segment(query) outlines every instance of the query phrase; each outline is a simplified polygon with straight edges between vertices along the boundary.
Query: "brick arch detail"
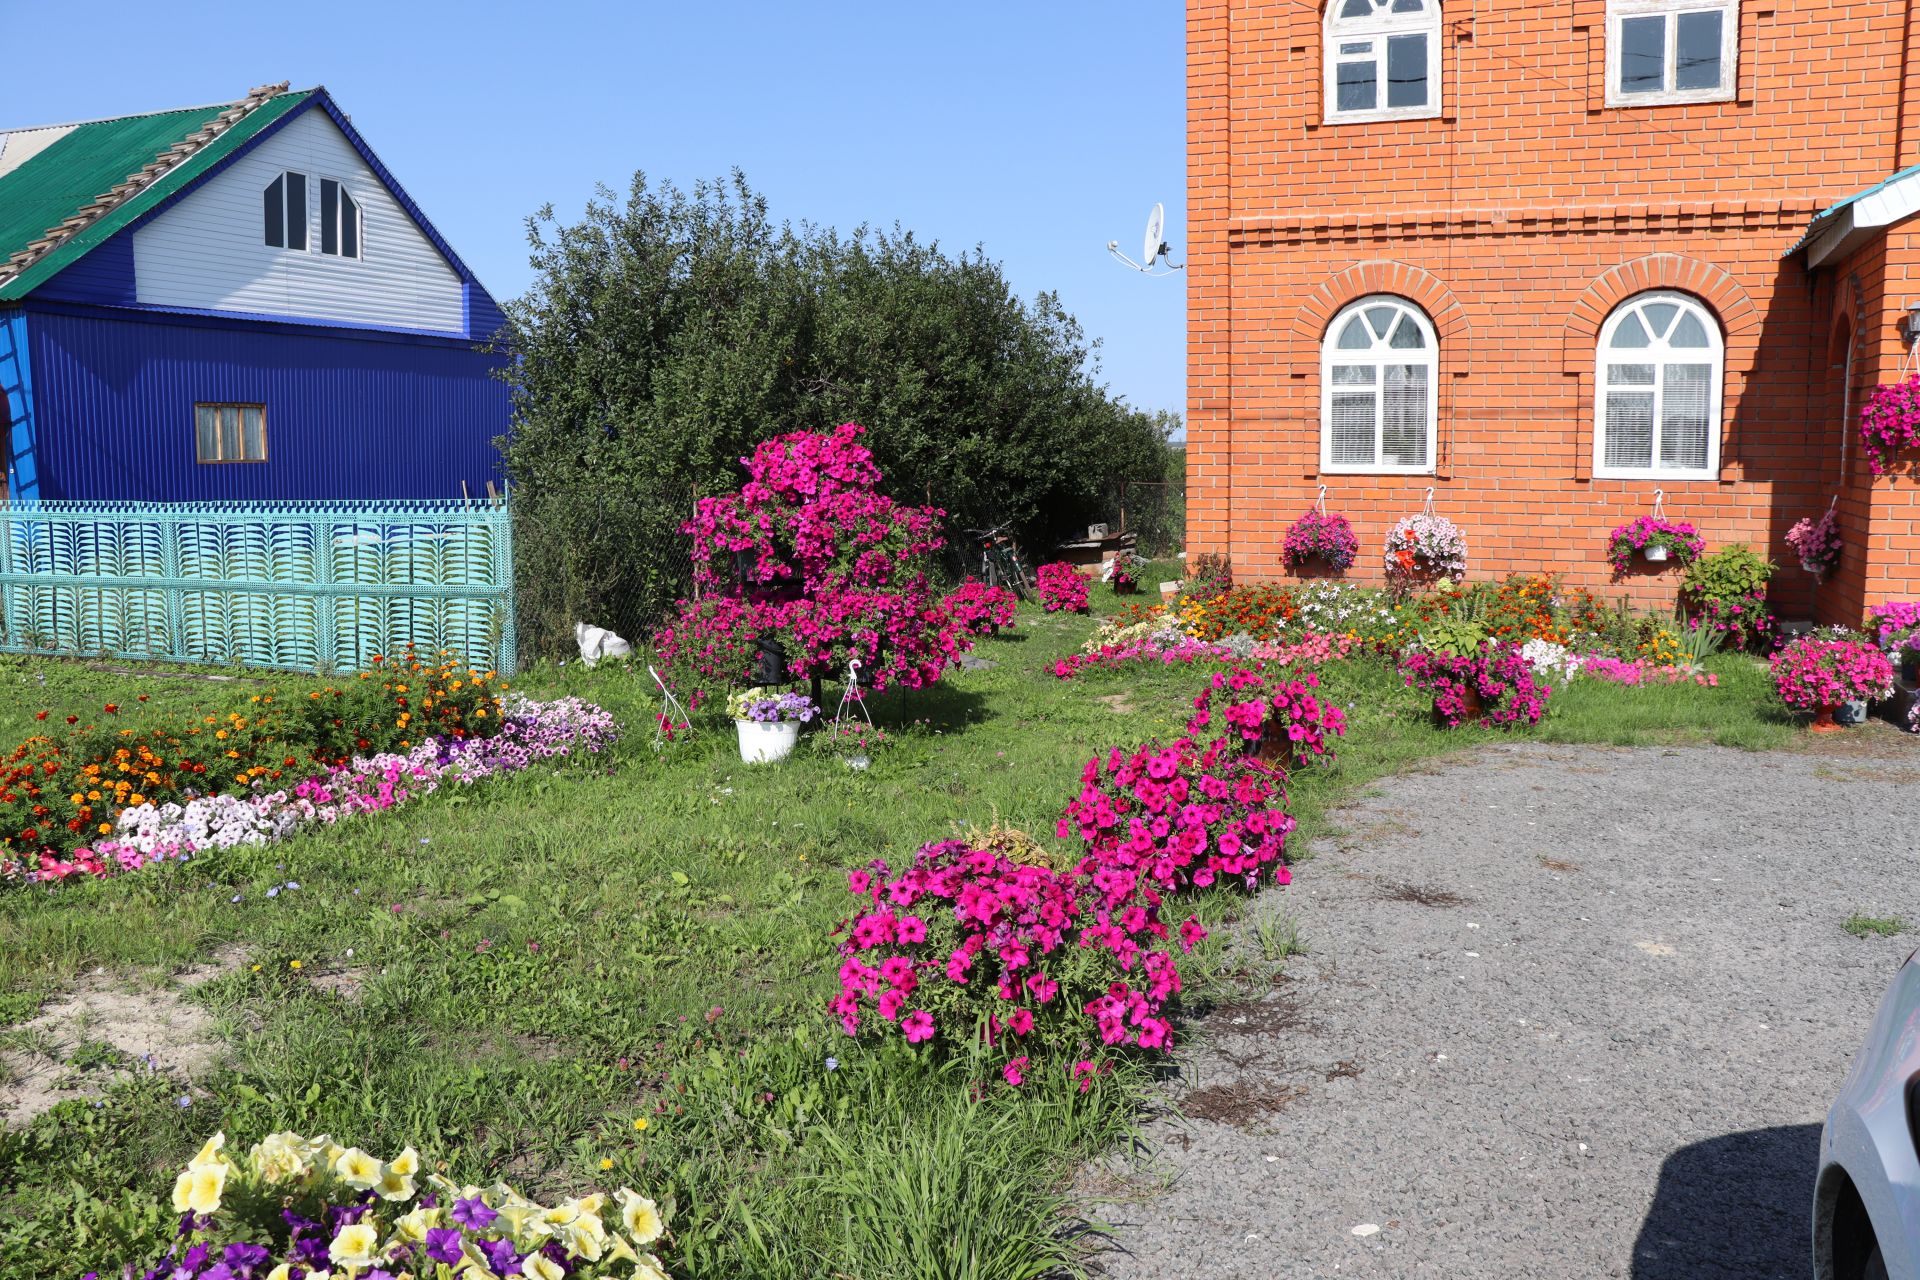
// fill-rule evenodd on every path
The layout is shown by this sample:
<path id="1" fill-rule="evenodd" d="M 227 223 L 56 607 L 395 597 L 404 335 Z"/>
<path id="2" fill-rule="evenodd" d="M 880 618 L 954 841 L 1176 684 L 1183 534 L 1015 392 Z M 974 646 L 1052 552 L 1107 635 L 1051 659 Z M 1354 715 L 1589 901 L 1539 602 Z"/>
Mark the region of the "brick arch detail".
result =
<path id="1" fill-rule="evenodd" d="M 1344 307 L 1362 297 L 1386 293 L 1405 298 L 1421 306 L 1433 326 L 1440 345 L 1440 359 L 1456 372 L 1463 372 L 1472 347 L 1465 345 L 1472 331 L 1464 308 L 1440 279 L 1424 269 L 1393 260 L 1369 260 L 1339 271 L 1309 292 L 1296 313 L 1293 334 L 1296 360 L 1318 364 L 1320 345 L 1333 317 Z"/>
<path id="2" fill-rule="evenodd" d="M 1843 322 L 1848 326 L 1848 354 L 1858 350 L 1861 336 L 1860 318 L 1864 308 L 1864 293 L 1858 273 L 1851 273 L 1835 287 L 1836 297 L 1833 308 L 1834 313 L 1828 329 L 1827 360 L 1832 364 L 1834 355 L 1834 340 Z"/>
<path id="3" fill-rule="evenodd" d="M 1570 307 L 1563 335 L 1563 372 L 1570 375 L 1592 374 L 1598 336 L 1603 323 L 1621 302 L 1644 291 L 1666 289 L 1689 294 L 1704 302 L 1720 321 L 1725 341 L 1725 369 L 1729 376 L 1749 373 L 1757 355 L 1761 313 L 1741 287 L 1722 267 L 1674 253 L 1655 253 L 1618 264 L 1596 278 Z"/>

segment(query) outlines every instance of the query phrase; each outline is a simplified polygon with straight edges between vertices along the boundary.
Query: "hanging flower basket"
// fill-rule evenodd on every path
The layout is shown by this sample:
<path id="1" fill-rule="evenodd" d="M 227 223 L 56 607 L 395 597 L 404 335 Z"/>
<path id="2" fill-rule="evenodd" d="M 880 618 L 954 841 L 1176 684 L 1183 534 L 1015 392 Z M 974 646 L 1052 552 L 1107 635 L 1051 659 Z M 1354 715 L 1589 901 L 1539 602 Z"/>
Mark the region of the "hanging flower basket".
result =
<path id="1" fill-rule="evenodd" d="M 1338 513 L 1329 514 L 1317 509 L 1310 509 L 1288 528 L 1283 541 L 1283 560 L 1290 567 L 1299 567 L 1317 559 L 1335 572 L 1342 572 L 1353 564 L 1360 551 L 1359 541 L 1346 517 Z"/>
<path id="2" fill-rule="evenodd" d="M 1786 544 L 1799 556 L 1802 568 L 1818 580 L 1822 580 L 1837 566 L 1843 546 L 1834 508 L 1830 509 L 1816 520 L 1803 518 L 1795 523 L 1785 537 Z"/>
<path id="3" fill-rule="evenodd" d="M 1637 554 L 1654 563 L 1674 562 L 1683 567 L 1692 563 L 1705 549 L 1705 544 L 1692 522 L 1670 521 L 1658 515 L 1639 517 L 1614 529 L 1608 538 L 1608 556 L 1616 576 L 1625 575 Z"/>
<path id="4" fill-rule="evenodd" d="M 1402 594 L 1444 576 L 1457 580 L 1464 576 L 1468 552 L 1466 539 L 1457 526 L 1447 519 L 1428 512 L 1401 519 L 1389 533 L 1384 550 L 1385 573 L 1390 588 Z"/>
<path id="5" fill-rule="evenodd" d="M 1895 469 L 1900 452 L 1920 448 L 1920 373 L 1899 382 L 1881 385 L 1872 392 L 1862 410 L 1859 430 L 1863 452 L 1874 474 L 1885 474 Z"/>

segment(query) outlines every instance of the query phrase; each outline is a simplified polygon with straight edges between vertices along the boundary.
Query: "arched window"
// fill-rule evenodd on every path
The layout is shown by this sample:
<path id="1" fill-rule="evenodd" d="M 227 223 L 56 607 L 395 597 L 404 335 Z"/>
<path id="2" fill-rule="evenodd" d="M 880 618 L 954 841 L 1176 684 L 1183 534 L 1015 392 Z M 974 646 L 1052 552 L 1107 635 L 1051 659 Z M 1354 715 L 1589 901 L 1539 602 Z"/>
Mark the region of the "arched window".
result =
<path id="1" fill-rule="evenodd" d="M 1635 295 L 1616 308 L 1601 328 L 1597 353 L 1595 475 L 1619 478 L 1714 478 L 1718 475 L 1724 347 L 1717 320 L 1691 296 L 1675 292 L 1659 291 Z"/>
<path id="2" fill-rule="evenodd" d="M 1438 0 L 1329 0 L 1324 27 L 1325 117 L 1329 122 L 1436 116 L 1440 109 L 1440 9 Z"/>
<path id="3" fill-rule="evenodd" d="M 1328 472 L 1432 472 L 1435 448 L 1437 342 L 1429 319 L 1411 302 L 1379 294 L 1350 304 L 1336 316 L 1323 341 L 1321 368 L 1322 394 L 1321 468 Z"/>

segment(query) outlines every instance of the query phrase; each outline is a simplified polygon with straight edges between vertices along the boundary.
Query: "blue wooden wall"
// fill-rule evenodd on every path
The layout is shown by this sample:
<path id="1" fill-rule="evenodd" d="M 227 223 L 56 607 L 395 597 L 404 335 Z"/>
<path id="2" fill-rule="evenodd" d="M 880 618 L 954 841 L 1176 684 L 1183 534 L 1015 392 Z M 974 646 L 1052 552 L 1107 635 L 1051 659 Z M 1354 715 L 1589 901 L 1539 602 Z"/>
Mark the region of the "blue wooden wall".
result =
<path id="1" fill-rule="evenodd" d="M 495 439 L 507 433 L 509 388 L 490 373 L 498 358 L 476 351 L 468 340 L 282 324 L 255 324 L 153 312 L 137 314 L 30 301 L 26 307 L 33 387 L 38 496 L 47 500 L 223 501 L 442 498 L 484 495 L 486 483 L 502 479 Z M 195 402 L 261 403 L 267 406 L 267 463 L 202 464 L 195 460 Z"/>

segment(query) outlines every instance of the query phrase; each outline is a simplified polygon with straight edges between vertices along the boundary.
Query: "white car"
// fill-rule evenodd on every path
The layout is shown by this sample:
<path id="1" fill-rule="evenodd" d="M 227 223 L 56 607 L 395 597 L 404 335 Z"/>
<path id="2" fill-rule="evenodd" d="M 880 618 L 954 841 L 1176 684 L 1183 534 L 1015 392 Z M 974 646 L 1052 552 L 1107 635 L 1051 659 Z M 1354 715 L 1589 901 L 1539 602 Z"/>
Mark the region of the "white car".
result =
<path id="1" fill-rule="evenodd" d="M 1816 1280 L 1920 1280 L 1920 950 L 1900 968 L 1880 1006 L 1867 1039 L 1855 1059 L 1823 1130 L 1813 1209 L 1813 1261 Z"/>

